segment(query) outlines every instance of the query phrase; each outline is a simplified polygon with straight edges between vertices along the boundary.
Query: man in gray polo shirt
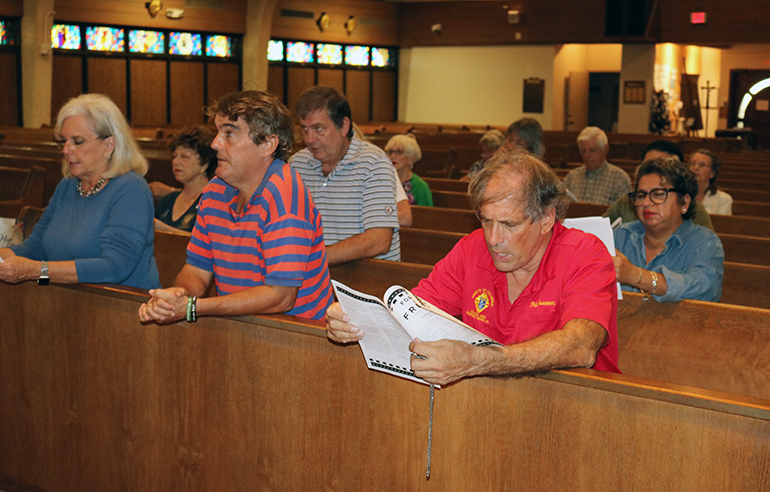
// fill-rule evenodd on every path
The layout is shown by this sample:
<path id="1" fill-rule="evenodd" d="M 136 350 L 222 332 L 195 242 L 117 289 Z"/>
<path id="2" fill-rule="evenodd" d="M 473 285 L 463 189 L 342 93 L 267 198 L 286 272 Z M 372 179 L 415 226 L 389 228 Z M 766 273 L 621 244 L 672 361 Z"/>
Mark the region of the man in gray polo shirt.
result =
<path id="1" fill-rule="evenodd" d="M 310 191 L 321 214 L 328 261 L 330 266 L 362 258 L 373 257 L 400 262 L 400 242 L 395 190 L 396 183 L 390 160 L 382 149 L 354 137 L 350 107 L 344 95 L 329 87 L 316 86 L 301 94 L 294 108 L 300 122 L 306 146 L 288 161 L 300 174 L 305 185 Z"/>

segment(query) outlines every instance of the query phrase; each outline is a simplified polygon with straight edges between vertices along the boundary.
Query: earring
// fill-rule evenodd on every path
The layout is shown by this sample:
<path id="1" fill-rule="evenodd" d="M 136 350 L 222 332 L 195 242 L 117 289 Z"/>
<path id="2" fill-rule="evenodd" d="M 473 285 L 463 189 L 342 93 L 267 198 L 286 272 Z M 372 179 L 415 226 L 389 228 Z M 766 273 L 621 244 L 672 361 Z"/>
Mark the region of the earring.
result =
<path id="1" fill-rule="evenodd" d="M 682 211 L 682 214 L 684 214 L 688 211 L 687 210 L 685 207 Z"/>

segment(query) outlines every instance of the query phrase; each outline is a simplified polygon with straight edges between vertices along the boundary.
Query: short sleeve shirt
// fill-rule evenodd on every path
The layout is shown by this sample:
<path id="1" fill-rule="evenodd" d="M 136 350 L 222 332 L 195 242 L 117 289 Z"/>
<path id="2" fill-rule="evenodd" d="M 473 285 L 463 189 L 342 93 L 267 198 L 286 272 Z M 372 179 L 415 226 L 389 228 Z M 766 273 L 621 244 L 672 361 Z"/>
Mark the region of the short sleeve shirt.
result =
<path id="1" fill-rule="evenodd" d="M 412 292 L 452 315 L 461 315 L 464 322 L 501 343 L 508 345 L 519 343 L 562 328 L 569 320 L 581 318 L 597 322 L 607 330 L 608 336 L 603 347 L 599 350 L 594 369 L 618 373 L 617 318 L 617 292 L 614 266 L 611 256 L 601 241 L 594 236 L 575 229 L 568 229 L 556 222 L 551 240 L 537 271 L 527 286 L 513 303 L 509 301 L 506 275 L 496 269 L 488 252 L 482 229 L 478 230 L 462 239 L 445 258 L 438 263 L 428 278 L 421 281 Z"/>
<path id="2" fill-rule="evenodd" d="M 268 169 L 262 182 L 241 212 L 237 213 L 238 190 L 216 177 L 205 187 L 201 199 L 197 219 L 187 251 L 187 263 L 213 273 L 218 295 L 226 295 L 260 285 L 299 287 L 294 307 L 285 314 L 320 320 L 333 300 L 320 216 L 307 189 L 298 175 L 289 165 L 275 159 Z"/>
<path id="3" fill-rule="evenodd" d="M 397 208 L 396 203 L 396 180 L 392 164 L 385 153 L 377 147 L 354 137 L 346 154 L 329 175 L 324 175 L 321 168 L 321 162 L 314 158 L 308 149 L 302 149 L 289 159 L 291 164 L 299 173 L 310 190 L 323 219 L 325 241 L 327 246 L 364 232 L 371 228 L 392 228 L 393 232 L 390 250 L 377 258 L 395 261 L 400 261 L 400 240 Z"/>

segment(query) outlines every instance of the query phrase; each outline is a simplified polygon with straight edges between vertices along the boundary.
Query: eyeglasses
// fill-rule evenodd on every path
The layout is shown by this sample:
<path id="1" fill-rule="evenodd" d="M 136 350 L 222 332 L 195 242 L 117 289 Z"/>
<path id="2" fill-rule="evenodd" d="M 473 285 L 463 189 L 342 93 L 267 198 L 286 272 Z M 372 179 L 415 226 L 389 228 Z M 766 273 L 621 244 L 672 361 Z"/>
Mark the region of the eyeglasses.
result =
<path id="1" fill-rule="evenodd" d="M 390 156 L 395 155 L 395 156 L 399 156 L 404 155 L 405 151 L 404 149 L 390 149 L 385 152 Z"/>
<path id="2" fill-rule="evenodd" d="M 103 140 L 107 137 L 96 137 L 90 140 L 86 140 L 76 137 L 72 139 L 64 139 L 56 140 L 55 142 L 59 149 L 62 150 L 69 144 L 71 149 L 77 149 L 81 146 L 87 143 L 97 140 Z"/>
<path id="3" fill-rule="evenodd" d="M 696 162 L 692 162 L 689 164 L 689 168 L 694 169 L 700 169 L 711 170 L 711 165 L 707 164 L 709 163 L 702 162 L 694 163 Z"/>
<path id="4" fill-rule="evenodd" d="M 628 194 L 629 199 L 632 205 L 636 207 L 641 206 L 647 196 L 649 196 L 650 200 L 654 204 L 662 204 L 666 202 L 668 195 L 668 193 L 677 191 L 673 188 L 654 188 L 648 192 L 639 190 Z"/>

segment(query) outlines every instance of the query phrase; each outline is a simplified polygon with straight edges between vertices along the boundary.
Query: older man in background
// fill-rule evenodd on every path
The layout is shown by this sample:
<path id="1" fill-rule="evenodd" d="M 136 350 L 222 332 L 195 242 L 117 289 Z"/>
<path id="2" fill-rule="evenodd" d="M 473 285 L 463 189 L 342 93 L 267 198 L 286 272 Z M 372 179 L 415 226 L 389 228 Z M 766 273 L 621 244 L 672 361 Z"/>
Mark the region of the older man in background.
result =
<path id="1" fill-rule="evenodd" d="M 578 136 L 577 142 L 584 165 L 572 170 L 563 181 L 565 185 L 578 201 L 604 204 L 608 206 L 631 191 L 631 180 L 627 173 L 618 167 L 611 164 L 607 161 L 609 145 L 605 132 L 597 127 L 585 127 Z"/>

